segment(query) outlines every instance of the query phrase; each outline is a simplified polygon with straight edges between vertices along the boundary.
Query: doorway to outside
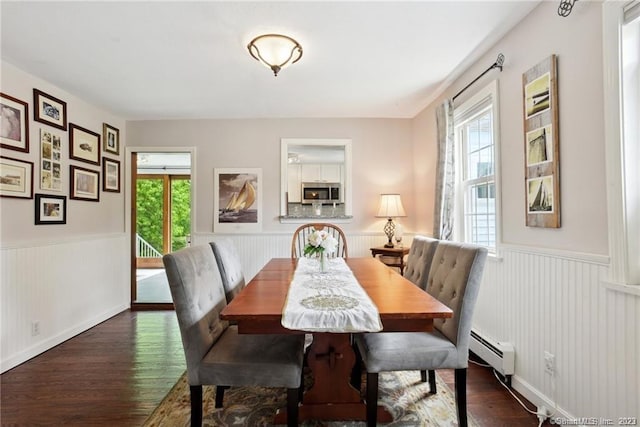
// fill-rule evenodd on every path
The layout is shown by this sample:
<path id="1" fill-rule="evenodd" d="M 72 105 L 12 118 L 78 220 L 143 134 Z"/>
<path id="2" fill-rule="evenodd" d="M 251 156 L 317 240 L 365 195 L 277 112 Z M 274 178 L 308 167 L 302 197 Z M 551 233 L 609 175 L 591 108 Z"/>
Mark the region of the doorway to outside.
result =
<path id="1" fill-rule="evenodd" d="M 162 255 L 190 246 L 191 226 L 191 152 L 133 152 L 132 157 L 132 233 L 132 258 L 131 305 L 133 309 L 173 308 L 172 300 L 162 260 Z"/>

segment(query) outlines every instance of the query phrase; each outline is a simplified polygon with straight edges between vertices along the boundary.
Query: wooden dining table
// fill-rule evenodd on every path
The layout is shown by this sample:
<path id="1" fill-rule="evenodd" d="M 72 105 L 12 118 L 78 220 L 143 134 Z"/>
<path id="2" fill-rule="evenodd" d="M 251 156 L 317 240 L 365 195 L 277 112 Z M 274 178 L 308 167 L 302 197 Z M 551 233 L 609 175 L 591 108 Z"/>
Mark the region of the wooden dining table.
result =
<path id="1" fill-rule="evenodd" d="M 321 420 L 366 420 L 366 404 L 351 383 L 351 373 L 356 360 L 350 333 L 313 332 L 313 341 L 306 358 L 313 375 L 313 385 L 305 392 L 299 410 L 299 421 L 312 419 Z M 451 318 L 453 313 L 450 309 L 396 272 L 373 258 L 346 258 L 346 263 L 359 283 L 378 309 L 383 328 L 379 333 L 432 331 L 434 318 Z M 235 321 L 240 334 L 304 334 L 305 331 L 286 329 L 281 322 L 288 291 L 298 260 L 287 258 L 274 258 L 269 261 L 221 313 L 220 317 L 224 320 Z M 392 421 L 392 415 L 382 406 L 378 406 L 378 420 L 383 423 Z M 276 415 L 275 424 L 286 423 L 286 412 L 281 411 Z"/>

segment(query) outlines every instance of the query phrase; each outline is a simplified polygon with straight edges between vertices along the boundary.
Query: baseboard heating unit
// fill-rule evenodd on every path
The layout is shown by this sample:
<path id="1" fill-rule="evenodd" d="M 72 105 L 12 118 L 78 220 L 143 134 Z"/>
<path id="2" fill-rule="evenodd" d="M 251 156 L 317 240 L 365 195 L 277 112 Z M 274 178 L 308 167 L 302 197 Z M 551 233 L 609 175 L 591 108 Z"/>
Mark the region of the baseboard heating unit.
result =
<path id="1" fill-rule="evenodd" d="M 513 345 L 509 343 L 499 342 L 484 337 L 479 333 L 472 329 L 471 333 L 470 350 L 490 365 L 504 378 L 506 383 L 510 386 L 511 382 L 511 377 L 514 373 L 515 365 L 515 353 Z"/>

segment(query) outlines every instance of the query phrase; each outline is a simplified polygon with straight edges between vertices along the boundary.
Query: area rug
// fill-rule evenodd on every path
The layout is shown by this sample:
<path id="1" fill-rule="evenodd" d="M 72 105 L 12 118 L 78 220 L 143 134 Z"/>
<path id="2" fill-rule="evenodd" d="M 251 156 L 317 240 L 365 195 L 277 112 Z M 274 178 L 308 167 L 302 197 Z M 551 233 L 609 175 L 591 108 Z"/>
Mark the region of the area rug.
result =
<path id="1" fill-rule="evenodd" d="M 381 373 L 379 377 L 379 402 L 393 414 L 394 421 L 385 426 L 440 426 L 445 427 L 458 426 L 454 396 L 446 384 L 436 375 L 438 392 L 430 395 L 428 383 L 421 383 L 419 371 Z M 206 385 L 203 389 L 203 426 L 270 426 L 277 409 L 286 407 L 286 390 L 281 388 L 245 387 L 233 387 L 225 391 L 223 408 L 216 409 L 214 403 L 215 387 Z M 187 427 L 190 423 L 190 400 L 188 383 L 184 374 L 161 403 L 145 422 L 144 427 L 168 426 Z M 334 427 L 343 426 L 356 427 L 365 426 L 365 422 L 333 422 L 307 421 L 300 425 L 307 427 Z M 469 426 L 479 426 L 469 414 Z M 305 385 L 307 388 L 311 378 L 306 375 Z M 365 386 L 363 383 L 362 393 L 363 397 Z"/>

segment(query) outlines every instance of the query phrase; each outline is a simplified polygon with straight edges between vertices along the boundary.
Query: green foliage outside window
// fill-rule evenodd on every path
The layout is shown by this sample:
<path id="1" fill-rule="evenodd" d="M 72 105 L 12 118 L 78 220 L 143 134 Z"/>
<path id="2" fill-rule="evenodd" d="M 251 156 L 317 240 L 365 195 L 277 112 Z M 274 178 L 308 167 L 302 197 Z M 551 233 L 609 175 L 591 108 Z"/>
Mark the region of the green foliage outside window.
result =
<path id="1" fill-rule="evenodd" d="M 186 237 L 191 234 L 190 223 L 190 180 L 182 179 L 172 181 L 172 209 L 171 213 L 172 217 L 172 252 L 186 247 Z"/>
<path id="2" fill-rule="evenodd" d="M 159 252 L 163 254 L 163 208 L 163 179 L 138 179 L 137 184 L 137 191 L 136 202 L 137 206 L 136 229 L 138 234 Z M 186 236 L 190 234 L 190 180 L 178 179 L 180 180 L 172 180 L 172 193 L 171 208 L 172 222 L 171 226 L 172 232 L 172 251 L 178 250 L 186 246 Z"/>
<path id="3" fill-rule="evenodd" d="M 146 241 L 159 252 L 163 253 L 162 234 L 163 219 L 162 216 L 163 184 L 162 180 L 156 179 L 139 179 L 137 182 L 136 209 L 137 207 L 136 220 L 136 230 L 139 236 Z"/>

